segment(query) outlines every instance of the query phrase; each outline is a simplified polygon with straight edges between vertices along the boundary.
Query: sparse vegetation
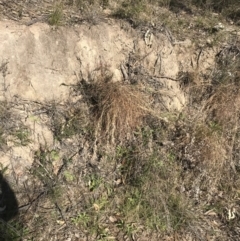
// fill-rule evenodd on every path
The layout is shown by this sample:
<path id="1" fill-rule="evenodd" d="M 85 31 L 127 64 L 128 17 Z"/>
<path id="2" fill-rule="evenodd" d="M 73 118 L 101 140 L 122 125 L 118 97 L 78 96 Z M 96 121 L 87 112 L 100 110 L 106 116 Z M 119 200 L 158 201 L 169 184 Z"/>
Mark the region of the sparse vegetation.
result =
<path id="1" fill-rule="evenodd" d="M 80 78 L 75 86 L 65 86 L 81 98 L 75 102 L 61 103 L 53 101 L 49 103 L 41 103 L 41 113 L 38 118 L 44 116 L 46 125 L 53 135 L 53 146 L 41 144 L 33 150 L 33 163 L 26 174 L 30 178 L 20 187 L 15 187 L 21 200 L 20 214 L 8 222 L 3 220 L 0 211 L 0 235 L 5 241 L 20 240 L 49 240 L 50 236 L 55 240 L 199 240 L 235 241 L 239 239 L 240 161 L 240 95 L 239 91 L 240 75 L 240 44 L 237 36 L 220 36 L 215 26 L 220 20 L 237 22 L 240 18 L 240 4 L 236 1 L 221 1 L 211 0 L 203 1 L 187 0 L 181 1 L 161 0 L 115 1 L 67 0 L 61 2 L 49 16 L 49 25 L 61 25 L 66 8 L 76 8 L 88 20 L 106 8 L 111 10 L 109 16 L 128 20 L 134 28 L 146 26 L 157 31 L 166 26 L 179 37 L 190 32 L 203 34 L 205 42 L 207 36 L 213 36 L 214 41 L 207 45 L 200 45 L 200 36 L 195 45 L 209 50 L 226 40 L 227 44 L 221 46 L 216 56 L 214 69 L 207 75 L 202 76 L 199 70 L 199 62 L 190 72 L 179 71 L 178 81 L 189 99 L 181 113 L 169 113 L 166 119 L 166 109 L 158 106 L 155 111 L 152 101 L 157 92 L 149 88 L 150 77 L 144 73 L 144 81 L 131 83 L 115 81 L 107 65 L 100 63 L 98 68 L 89 73 L 88 79 Z M 0 148 L 2 152 L 11 147 L 27 147 L 33 142 L 30 131 L 15 113 L 13 103 L 2 101 L 0 105 Z M 1 64 L 0 71 L 5 79 L 7 72 L 7 64 Z M 7 175 L 7 168 L 0 164 L 1 174 Z M 135 53 L 137 60 L 141 64 L 142 59 Z M 92 14 L 92 9 L 99 9 Z"/>
<path id="2" fill-rule="evenodd" d="M 19 145 L 27 145 L 30 141 L 30 132 L 28 129 L 17 115 L 15 114 L 14 109 L 14 105 L 6 101 L 1 101 L 0 104 L 0 149 L 5 150 L 6 150 L 7 146 L 7 142 L 12 142 L 14 146 Z"/>

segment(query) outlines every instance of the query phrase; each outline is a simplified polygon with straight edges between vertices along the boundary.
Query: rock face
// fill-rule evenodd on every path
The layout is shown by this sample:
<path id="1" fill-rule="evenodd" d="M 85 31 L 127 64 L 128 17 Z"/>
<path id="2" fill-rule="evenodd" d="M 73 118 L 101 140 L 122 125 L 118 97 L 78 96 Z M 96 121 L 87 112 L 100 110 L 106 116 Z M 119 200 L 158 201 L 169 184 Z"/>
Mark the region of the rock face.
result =
<path id="1" fill-rule="evenodd" d="M 3 90 L 4 94 L 9 99 L 16 95 L 27 100 L 36 100 L 40 101 L 58 99 L 66 100 L 68 98 L 66 90 L 61 84 L 71 84 L 76 83 L 78 74 L 82 71 L 85 78 L 88 72 L 93 70 L 98 67 L 100 61 L 104 61 L 108 64 L 118 80 L 122 79 L 119 67 L 120 63 L 124 60 L 133 47 L 133 42 L 130 35 L 124 34 L 122 30 L 117 26 L 113 27 L 106 24 L 91 27 L 84 25 L 72 28 L 61 28 L 54 30 L 46 24 L 38 23 L 29 27 L 16 24 L 8 21 L 0 23 L 0 39 L 1 43 L 0 52 L 1 58 L 0 63 L 7 63 L 8 70 L 5 77 L 1 74 L 0 83 L 4 86 Z"/>
<path id="2" fill-rule="evenodd" d="M 6 64 L 7 70 L 5 74 L 0 74 L 0 84 L 2 87 L 2 95 L 10 99 L 17 96 L 27 100 L 33 100 L 38 101 L 58 99 L 65 100 L 69 97 L 65 87 L 60 84 L 74 84 L 78 79 L 78 74 L 81 72 L 84 78 L 87 78 L 88 74 L 98 68 L 100 64 L 106 64 L 114 75 L 114 78 L 118 81 L 122 80 L 122 74 L 120 68 L 120 64 L 126 64 L 130 53 L 134 53 L 138 55 L 140 59 L 136 59 L 134 64 L 143 66 L 148 73 L 152 75 L 161 75 L 175 78 L 179 70 L 176 53 L 173 48 L 164 35 L 159 35 L 154 38 L 152 46 L 150 47 L 146 45 L 143 38 L 137 36 L 137 33 L 126 31 L 115 23 L 103 23 L 100 25 L 90 26 L 86 25 L 76 26 L 71 28 L 61 27 L 55 30 L 46 24 L 39 23 L 29 26 L 19 25 L 13 22 L 3 20 L 0 24 L 0 38 L 1 44 L 0 48 L 1 64 Z M 161 63 L 159 58 L 161 54 Z M 161 74 L 156 72 L 160 70 Z"/>

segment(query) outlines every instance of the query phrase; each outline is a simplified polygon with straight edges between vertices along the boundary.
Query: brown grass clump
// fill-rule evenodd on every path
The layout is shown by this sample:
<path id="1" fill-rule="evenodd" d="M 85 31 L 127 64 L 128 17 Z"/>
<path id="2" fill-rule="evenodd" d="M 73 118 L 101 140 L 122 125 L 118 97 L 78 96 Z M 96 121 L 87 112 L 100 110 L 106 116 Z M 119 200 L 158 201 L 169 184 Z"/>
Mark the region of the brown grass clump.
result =
<path id="1" fill-rule="evenodd" d="M 232 84 L 231 84 L 219 87 L 215 94 L 213 95 L 209 104 L 210 104 L 210 111 L 212 116 L 211 116 L 215 123 L 216 123 L 221 126 L 223 130 L 227 132 L 235 126 L 236 124 L 237 117 L 239 113 L 239 106 L 240 102 L 239 89 L 236 85 Z"/>
<path id="2" fill-rule="evenodd" d="M 218 176 L 220 171 L 221 173 L 226 163 L 226 151 L 225 151 L 223 139 L 221 135 L 221 130 L 217 125 L 211 124 L 207 125 L 206 123 L 199 123 L 195 128 L 194 133 L 193 131 L 194 136 L 192 140 L 192 143 L 188 146 L 193 148 L 189 148 L 189 155 L 192 154 L 200 164 L 200 165 L 205 167 L 209 172 L 213 174 L 215 171 L 217 176 Z"/>
<path id="3" fill-rule="evenodd" d="M 218 150 L 215 155 L 215 158 L 218 169 L 225 166 L 224 170 L 226 168 L 225 163 L 228 162 L 231 168 L 235 169 L 236 164 L 237 166 L 236 160 L 234 160 L 235 153 L 239 147 L 238 141 L 239 135 L 239 106 L 240 102 L 239 89 L 235 84 L 229 84 L 218 87 L 218 88 L 212 97 L 209 102 L 208 117 L 210 121 L 211 126 L 210 127 L 215 134 L 218 133 L 218 135 L 215 135 L 215 140 L 212 145 L 216 146 Z M 223 152 L 225 152 L 225 156 L 224 158 Z"/>
<path id="4" fill-rule="evenodd" d="M 124 139 L 129 139 L 133 130 L 142 124 L 143 118 L 149 110 L 147 103 L 146 98 L 143 93 L 138 90 L 136 86 L 127 85 L 119 82 L 114 82 L 107 80 L 101 79 L 97 81 L 89 86 L 90 95 L 93 103 L 92 113 L 96 122 L 96 132 L 99 133 L 109 141 L 114 143 L 117 138 L 120 142 Z"/>

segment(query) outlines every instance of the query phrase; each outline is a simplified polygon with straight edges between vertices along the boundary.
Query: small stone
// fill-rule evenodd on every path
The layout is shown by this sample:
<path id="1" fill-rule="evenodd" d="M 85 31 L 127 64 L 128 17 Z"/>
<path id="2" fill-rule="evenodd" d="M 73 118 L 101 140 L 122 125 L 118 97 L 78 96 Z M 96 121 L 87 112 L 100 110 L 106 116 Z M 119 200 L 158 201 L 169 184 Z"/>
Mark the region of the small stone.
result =
<path id="1" fill-rule="evenodd" d="M 217 31 L 224 29 L 224 27 L 222 23 L 220 22 L 212 28 Z"/>
<path id="2" fill-rule="evenodd" d="M 207 39 L 206 42 L 209 46 L 210 45 L 212 44 L 212 40 L 211 39 Z"/>
<path id="3" fill-rule="evenodd" d="M 110 216 L 109 219 L 110 222 L 114 223 L 118 221 L 118 219 L 116 217 L 112 216 Z"/>

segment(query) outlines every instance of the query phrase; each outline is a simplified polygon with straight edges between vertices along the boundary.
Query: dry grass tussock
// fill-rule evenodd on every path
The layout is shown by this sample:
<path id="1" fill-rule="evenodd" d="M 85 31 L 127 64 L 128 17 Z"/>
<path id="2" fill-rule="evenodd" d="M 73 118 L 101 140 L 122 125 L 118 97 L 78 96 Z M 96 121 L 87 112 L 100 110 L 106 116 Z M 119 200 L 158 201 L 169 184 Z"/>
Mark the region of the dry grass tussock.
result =
<path id="1" fill-rule="evenodd" d="M 239 137 L 239 116 L 240 114 L 239 109 L 240 101 L 239 88 L 234 84 L 229 84 L 218 87 L 216 91 L 209 100 L 207 113 L 208 113 L 210 133 L 211 133 L 207 139 L 208 145 L 205 146 L 201 153 L 207 159 L 211 160 L 210 164 L 218 171 L 216 174 L 224 173 L 229 168 L 235 170 L 236 162 L 233 157 L 234 157 L 236 151 L 236 147 L 239 146 L 238 135 Z M 209 158 L 206 154 L 206 151 L 212 155 Z"/>
<path id="2" fill-rule="evenodd" d="M 220 128 L 226 132 L 228 132 L 232 130 L 237 123 L 238 116 L 239 112 L 240 97 L 239 92 L 239 88 L 233 84 L 229 84 L 231 85 L 223 86 L 219 87 L 215 94 L 214 94 L 209 102 L 209 112 L 211 113 L 211 117 L 219 127 Z"/>
<path id="3" fill-rule="evenodd" d="M 89 89 L 91 98 L 93 101 L 93 106 L 92 111 L 94 118 L 96 121 L 96 133 L 100 134 L 114 144 L 115 140 L 122 141 L 125 139 L 130 137 L 134 129 L 135 129 L 141 125 L 143 121 L 143 117 L 150 111 L 150 109 L 147 103 L 147 99 L 145 95 L 135 86 L 119 83 L 121 82 L 113 82 L 110 80 L 101 79 L 90 85 L 92 86 Z"/>
<path id="4" fill-rule="evenodd" d="M 213 95 L 209 98 L 207 107 L 209 112 L 211 113 L 211 118 L 217 123 L 223 127 L 225 131 L 232 129 L 235 124 L 237 120 L 237 116 L 239 113 L 240 96 L 239 90 L 240 78 L 239 71 L 240 61 L 238 57 L 239 53 L 239 45 L 232 44 L 224 48 L 218 55 L 218 61 L 219 69 L 216 74 L 213 80 Z"/>
<path id="5" fill-rule="evenodd" d="M 215 177 L 219 177 L 219 175 L 224 169 L 226 162 L 226 157 L 225 142 L 222 136 L 218 127 L 213 124 L 199 123 L 194 129 L 191 143 L 188 145 L 186 149 L 188 153 L 188 156 L 192 156 L 200 165 Z"/>
<path id="6" fill-rule="evenodd" d="M 217 67 L 210 83 L 205 86 L 198 85 L 198 80 L 194 79 L 196 76 L 187 76 L 186 82 L 187 88 L 191 90 L 190 94 L 191 104 L 188 109 L 189 113 L 185 112 L 186 116 L 184 116 L 178 121 L 177 132 L 177 138 L 180 140 L 175 141 L 175 147 L 177 147 L 177 152 L 186 172 L 185 181 L 190 185 L 192 190 L 196 190 L 199 188 L 203 190 L 206 188 L 210 194 L 206 201 L 214 203 L 219 202 L 222 206 L 227 204 L 214 198 L 220 190 L 227 193 L 228 189 L 226 186 L 232 187 L 234 182 L 238 180 L 239 162 L 239 152 L 240 148 L 239 141 L 239 119 L 240 115 L 239 108 L 240 103 L 239 82 L 239 67 L 238 52 L 234 51 L 231 56 L 230 50 L 233 51 L 234 45 L 230 48 L 225 50 L 219 58 Z M 200 203 L 205 199 L 204 195 L 196 199 Z M 198 185 L 196 180 L 200 180 Z"/>
<path id="7" fill-rule="evenodd" d="M 213 92 L 207 103 L 206 111 L 208 114 L 207 120 L 212 123 L 213 128 L 221 134 L 222 139 L 224 139 L 224 143 L 223 148 L 225 148 L 228 157 L 228 161 L 233 168 L 236 164 L 233 158 L 236 146 L 238 146 L 239 131 L 240 103 L 239 83 L 240 83 L 239 69 L 240 63 L 237 57 L 239 53 L 238 46 L 233 45 L 228 49 L 226 49 L 227 53 L 224 53 L 225 49 L 223 49 L 221 58 L 221 62 L 219 64 L 221 69 L 215 78 L 216 86 L 213 87 Z"/>

